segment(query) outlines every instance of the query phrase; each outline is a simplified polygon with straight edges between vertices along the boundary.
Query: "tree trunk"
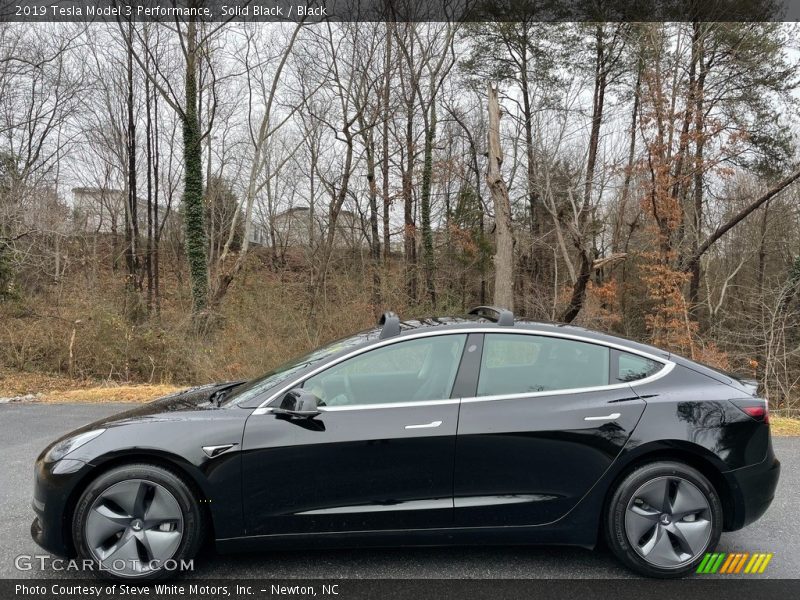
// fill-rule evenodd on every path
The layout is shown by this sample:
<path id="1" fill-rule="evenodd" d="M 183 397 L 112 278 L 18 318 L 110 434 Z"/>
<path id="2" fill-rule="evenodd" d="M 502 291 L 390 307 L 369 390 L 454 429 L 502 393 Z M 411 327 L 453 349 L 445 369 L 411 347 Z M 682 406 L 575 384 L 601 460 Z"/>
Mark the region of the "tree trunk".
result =
<path id="1" fill-rule="evenodd" d="M 634 91 L 634 99 L 631 116 L 631 122 L 628 155 L 621 197 L 614 223 L 611 246 L 612 254 L 623 252 L 627 253 L 630 239 L 635 226 L 635 220 L 629 224 L 626 219 L 627 207 L 630 195 L 631 184 L 634 166 L 637 132 L 637 125 L 641 91 L 641 83 L 643 67 L 643 62 L 640 58 L 638 66 L 637 75 Z M 627 267 L 628 261 L 624 261 L 618 274 L 620 311 L 624 318 L 627 313 L 628 294 L 624 292 L 627 280 Z M 623 244 L 623 228 L 627 228 Z"/>
<path id="2" fill-rule="evenodd" d="M 132 49 L 133 29 L 133 22 L 129 20 L 128 25 L 127 85 L 127 157 L 128 161 L 127 176 L 126 235 L 126 246 L 127 286 L 129 290 L 135 290 L 137 286 L 137 280 L 139 268 L 138 244 L 139 238 L 136 181 L 136 138 L 134 114 L 133 51 Z"/>
<path id="3" fill-rule="evenodd" d="M 431 222 L 431 196 L 433 161 L 433 147 L 436 134 L 437 119 L 435 103 L 435 99 L 431 98 L 430 119 L 426 119 L 428 123 L 425 137 L 424 156 L 420 202 L 420 206 L 422 233 L 422 258 L 426 290 L 431 306 L 435 312 L 437 302 L 434 278 L 434 257 L 433 236 Z"/>
<path id="4" fill-rule="evenodd" d="M 594 258 L 587 225 L 588 221 L 593 218 L 591 201 L 600 130 L 602 123 L 607 77 L 605 49 L 602 24 L 597 24 L 596 29 L 596 51 L 595 78 L 592 122 L 589 143 L 583 200 L 578 219 L 578 231 L 574 232 L 574 242 L 579 253 L 580 263 L 579 270 L 569 303 L 561 317 L 561 322 L 570 323 L 577 317 L 583 305 L 588 284 L 591 278 Z"/>
<path id="5" fill-rule="evenodd" d="M 503 157 L 500 139 L 500 110 L 498 98 L 498 90 L 491 82 L 488 87 L 488 163 L 486 179 L 493 201 L 495 215 L 496 235 L 496 249 L 494 257 L 495 275 L 494 305 L 514 311 L 513 287 L 513 248 L 514 244 L 510 202 L 507 185 L 503 179 L 501 169 Z"/>
<path id="6" fill-rule="evenodd" d="M 760 232 L 758 257 L 757 268 L 757 285 L 758 297 L 761 298 L 763 294 L 766 266 L 766 259 L 767 253 L 766 246 L 769 212 L 769 202 L 765 204 L 760 225 Z M 763 304 L 762 311 L 763 313 Z"/>
<path id="7" fill-rule="evenodd" d="M 641 82 L 643 67 L 643 61 L 640 60 L 637 69 L 637 76 L 634 90 L 633 105 L 631 115 L 630 134 L 627 160 L 622 190 L 619 205 L 615 219 L 611 245 L 612 253 L 619 253 L 622 249 L 622 232 L 625 221 L 625 215 L 629 198 L 634 165 L 637 133 L 637 126 L 641 87 Z"/>
<path id="8" fill-rule="evenodd" d="M 480 275 L 479 298 L 479 304 L 484 306 L 487 302 L 487 268 L 486 261 L 482 258 L 480 262 Z M 479 231 L 482 239 L 484 238 L 485 232 L 485 214 L 482 210 L 479 220 Z"/>
<path id="9" fill-rule="evenodd" d="M 769 209 L 770 205 L 768 201 L 764 206 L 759 233 L 759 247 L 757 261 L 757 270 L 756 274 L 757 286 L 757 297 L 759 300 L 759 307 L 761 320 L 762 324 L 767 322 L 767 311 L 763 299 L 766 266 L 767 250 L 766 246 L 769 218 Z M 764 375 L 764 367 L 766 360 L 765 351 L 763 346 L 759 346 L 756 356 L 758 379 L 761 380 Z"/>
<path id="10" fill-rule="evenodd" d="M 160 291 L 160 248 L 161 230 L 163 226 L 159 224 L 159 140 L 158 99 L 157 93 L 153 94 L 153 176 L 154 186 L 153 193 L 154 197 L 153 210 L 153 224 L 154 234 L 152 263 L 153 273 L 153 288 L 154 305 L 156 314 L 160 315 L 161 310 Z"/>
<path id="11" fill-rule="evenodd" d="M 414 160 L 413 127 L 413 102 L 409 102 L 407 109 L 406 134 L 406 163 L 403 175 L 402 187 L 404 203 L 404 247 L 407 294 L 411 302 L 416 302 L 418 295 L 417 290 L 416 227 L 413 209 L 413 196 L 412 183 Z"/>
<path id="12" fill-rule="evenodd" d="M 147 151 L 146 155 L 147 167 L 147 236 L 146 255 L 145 259 L 146 265 L 147 289 L 147 311 L 149 315 L 153 310 L 154 281 L 153 268 L 153 242 L 154 238 L 153 205 L 153 180 L 152 176 L 153 158 L 152 121 L 150 80 L 146 76 L 145 80 L 146 124 L 146 145 Z"/>
<path id="13" fill-rule="evenodd" d="M 694 23 L 697 59 L 699 70 L 694 98 L 695 104 L 694 112 L 695 128 L 694 188 L 693 200 L 694 204 L 694 213 L 693 217 L 694 233 L 692 242 L 693 254 L 698 249 L 701 240 L 703 220 L 704 179 L 703 175 L 704 165 L 704 147 L 705 143 L 704 120 L 704 85 L 707 74 L 707 66 L 704 59 L 703 45 L 704 41 L 700 33 L 700 23 Z M 691 268 L 688 303 L 691 310 L 696 310 L 698 304 L 701 275 L 701 265 L 699 260 L 693 263 Z"/>
<path id="14" fill-rule="evenodd" d="M 185 106 L 183 124 L 184 157 L 185 163 L 183 204 L 185 225 L 185 241 L 191 281 L 194 314 L 198 314 L 206 308 L 208 297 L 208 277 L 203 202 L 203 186 L 201 136 L 197 108 L 197 58 L 196 17 L 189 17 L 187 32 L 187 41 L 185 87 Z"/>
<path id="15" fill-rule="evenodd" d="M 523 103 L 523 113 L 526 155 L 526 179 L 530 220 L 530 231 L 532 240 L 531 249 L 531 270 L 533 275 L 544 272 L 544 255 L 540 250 L 540 237 L 542 233 L 542 216 L 539 204 L 539 199 L 535 186 L 536 175 L 535 152 L 533 140 L 533 114 L 530 96 L 528 73 L 528 60 L 527 45 L 523 44 L 520 50 L 520 85 Z"/>
<path id="16" fill-rule="evenodd" d="M 688 91 L 677 155 L 675 159 L 675 166 L 672 190 L 672 197 L 679 202 L 683 200 L 688 189 L 690 174 L 685 174 L 684 166 L 689 147 L 689 130 L 696 104 L 698 82 L 697 81 L 697 72 L 700 42 L 698 23 L 694 22 L 693 26 L 692 45 L 688 75 Z"/>
<path id="17" fill-rule="evenodd" d="M 337 221 L 343 205 L 347 197 L 350 178 L 352 174 L 354 147 L 353 134 L 350 128 L 350 124 L 346 123 L 342 130 L 346 143 L 347 148 L 344 160 L 344 168 L 341 179 L 341 188 L 333 195 L 328 214 L 328 227 L 323 244 L 318 278 L 310 309 L 310 319 L 315 326 L 316 311 L 320 294 L 326 286 L 327 274 L 335 239 Z"/>
<path id="18" fill-rule="evenodd" d="M 540 225 L 537 212 L 535 186 L 535 156 L 533 142 L 533 135 L 532 112 L 530 98 L 530 91 L 528 87 L 527 64 L 526 55 L 523 54 L 521 74 L 521 89 L 523 101 L 523 113 L 525 137 L 527 165 L 527 186 L 529 205 L 531 223 L 530 227 L 532 234 L 536 234 L 540 230 Z"/>
<path id="19" fill-rule="evenodd" d="M 374 311 L 379 312 L 381 305 L 381 275 L 380 271 L 381 245 L 379 236 L 377 199 L 378 195 L 377 184 L 375 179 L 376 175 L 375 147 L 373 131 L 369 129 L 363 136 L 366 149 L 367 175 L 369 193 L 370 243 L 371 266 L 372 272 L 372 283 L 371 300 Z"/>
<path id="20" fill-rule="evenodd" d="M 383 156 L 382 165 L 383 223 L 383 259 L 388 268 L 390 258 L 390 208 L 391 204 L 389 178 L 390 167 L 389 150 L 389 135 L 390 101 L 392 43 L 392 23 L 387 21 L 386 26 L 386 57 L 384 65 L 385 77 L 382 100 L 383 106 L 382 145 Z"/>

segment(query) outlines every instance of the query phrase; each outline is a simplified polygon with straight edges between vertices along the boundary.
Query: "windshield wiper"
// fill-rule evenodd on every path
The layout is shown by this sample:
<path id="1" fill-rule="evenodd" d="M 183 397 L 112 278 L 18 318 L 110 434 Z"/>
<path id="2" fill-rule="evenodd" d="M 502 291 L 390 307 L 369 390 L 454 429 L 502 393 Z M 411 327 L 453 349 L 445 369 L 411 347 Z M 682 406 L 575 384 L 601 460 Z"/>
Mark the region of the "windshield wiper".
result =
<path id="1" fill-rule="evenodd" d="M 209 402 L 216 405 L 217 407 L 221 406 L 224 399 L 231 388 L 224 389 L 218 390 L 211 394 L 209 398 Z"/>

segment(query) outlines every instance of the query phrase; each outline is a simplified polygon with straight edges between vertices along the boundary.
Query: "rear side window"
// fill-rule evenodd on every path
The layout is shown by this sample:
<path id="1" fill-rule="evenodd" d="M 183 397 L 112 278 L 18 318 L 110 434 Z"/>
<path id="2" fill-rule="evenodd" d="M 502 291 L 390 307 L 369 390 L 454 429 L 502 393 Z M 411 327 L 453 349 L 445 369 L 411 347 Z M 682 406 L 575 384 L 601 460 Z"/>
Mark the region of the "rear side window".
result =
<path id="1" fill-rule="evenodd" d="M 616 368 L 612 370 L 612 375 L 616 380 L 616 382 L 625 383 L 634 381 L 648 377 L 658 372 L 664 366 L 660 362 L 644 357 L 623 352 L 617 352 L 618 358 Z"/>
<path id="2" fill-rule="evenodd" d="M 600 345 L 553 337 L 518 334 L 486 334 L 484 343 L 478 387 L 478 396 L 518 394 L 609 385 L 609 348 Z"/>

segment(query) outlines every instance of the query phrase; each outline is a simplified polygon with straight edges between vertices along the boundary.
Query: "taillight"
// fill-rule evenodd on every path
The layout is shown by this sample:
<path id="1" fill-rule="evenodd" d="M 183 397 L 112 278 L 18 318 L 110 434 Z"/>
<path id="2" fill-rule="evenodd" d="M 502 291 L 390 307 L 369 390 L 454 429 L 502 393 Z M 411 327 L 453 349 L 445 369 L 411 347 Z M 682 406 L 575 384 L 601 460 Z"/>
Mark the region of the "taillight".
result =
<path id="1" fill-rule="evenodd" d="M 751 399 L 735 400 L 730 401 L 739 409 L 752 418 L 760 422 L 769 423 L 769 418 L 768 405 L 766 400 L 749 398 Z"/>
<path id="2" fill-rule="evenodd" d="M 756 420 L 760 420 L 768 422 L 768 410 L 764 407 L 744 407 L 744 412 Z"/>

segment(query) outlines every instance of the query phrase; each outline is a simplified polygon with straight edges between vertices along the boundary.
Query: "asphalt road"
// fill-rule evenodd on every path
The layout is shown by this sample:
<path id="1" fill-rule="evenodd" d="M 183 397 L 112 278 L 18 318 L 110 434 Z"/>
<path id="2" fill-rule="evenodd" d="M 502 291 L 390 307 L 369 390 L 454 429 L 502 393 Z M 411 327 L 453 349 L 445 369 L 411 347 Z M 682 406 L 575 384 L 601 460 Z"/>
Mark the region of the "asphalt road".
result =
<path id="1" fill-rule="evenodd" d="M 308 550 L 219 556 L 208 552 L 195 561 L 195 571 L 187 577 L 220 578 L 511 578 L 625 578 L 633 576 L 618 564 L 610 552 L 557 547 L 458 547 L 345 550 Z M 19 571 L 15 568 L 16 556 L 43 554 L 28 535 L 33 514 L 31 506 L 32 465 L 39 452 L 47 443 L 61 434 L 93 420 L 124 410 L 127 406 L 119 404 L 92 404 L 52 405 L 32 404 L 0 404 L 0 507 L 0 578 L 68 578 L 81 576 L 73 572 L 46 570 Z M 773 552 L 774 556 L 762 578 L 796 578 L 800 576 L 800 521 L 797 504 L 800 487 L 800 438 L 777 438 L 774 446 L 784 468 L 775 500 L 767 514 L 759 521 L 743 530 L 723 534 L 718 551 Z"/>

